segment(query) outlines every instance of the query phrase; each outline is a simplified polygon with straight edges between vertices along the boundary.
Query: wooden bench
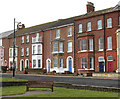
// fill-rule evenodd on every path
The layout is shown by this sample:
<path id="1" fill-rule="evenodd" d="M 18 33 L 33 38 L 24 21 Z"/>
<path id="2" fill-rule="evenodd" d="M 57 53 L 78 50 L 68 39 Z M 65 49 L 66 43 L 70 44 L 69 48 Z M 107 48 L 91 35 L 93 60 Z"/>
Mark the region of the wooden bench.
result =
<path id="1" fill-rule="evenodd" d="M 29 91 L 29 88 L 51 88 L 52 93 L 53 91 L 53 86 L 54 82 L 52 81 L 28 81 L 27 85 L 26 86 L 26 91 Z"/>

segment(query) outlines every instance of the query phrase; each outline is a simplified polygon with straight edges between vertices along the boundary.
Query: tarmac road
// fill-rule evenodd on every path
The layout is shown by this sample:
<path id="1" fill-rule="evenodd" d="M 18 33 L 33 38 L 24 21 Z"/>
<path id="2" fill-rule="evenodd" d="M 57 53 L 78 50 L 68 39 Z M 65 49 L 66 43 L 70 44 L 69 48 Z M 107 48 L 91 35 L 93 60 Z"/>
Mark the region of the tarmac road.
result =
<path id="1" fill-rule="evenodd" d="M 16 73 L 15 78 L 23 79 L 32 80 L 53 80 L 55 82 L 60 82 L 73 84 L 82 85 L 97 86 L 112 87 L 120 88 L 120 79 L 110 79 L 106 78 L 106 80 L 104 77 L 104 79 L 92 77 L 82 77 L 74 76 L 76 77 L 72 76 L 68 76 L 70 77 L 64 76 L 60 76 L 46 75 L 39 75 L 35 74 L 37 75 L 33 74 L 34 75 L 30 74 L 17 74 Z M 12 74 L 2 74 L 2 77 L 12 77 Z"/>

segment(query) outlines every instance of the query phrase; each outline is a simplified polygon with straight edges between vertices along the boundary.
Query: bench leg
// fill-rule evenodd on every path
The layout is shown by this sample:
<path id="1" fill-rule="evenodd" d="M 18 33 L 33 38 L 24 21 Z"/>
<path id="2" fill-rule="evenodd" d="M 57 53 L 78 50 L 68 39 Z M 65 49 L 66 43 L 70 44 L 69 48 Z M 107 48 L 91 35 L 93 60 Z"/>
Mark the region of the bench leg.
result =
<path id="1" fill-rule="evenodd" d="M 26 87 L 26 91 L 29 91 L 29 87 L 27 85 Z"/>
<path id="2" fill-rule="evenodd" d="M 53 93 L 53 86 L 51 89 Z"/>

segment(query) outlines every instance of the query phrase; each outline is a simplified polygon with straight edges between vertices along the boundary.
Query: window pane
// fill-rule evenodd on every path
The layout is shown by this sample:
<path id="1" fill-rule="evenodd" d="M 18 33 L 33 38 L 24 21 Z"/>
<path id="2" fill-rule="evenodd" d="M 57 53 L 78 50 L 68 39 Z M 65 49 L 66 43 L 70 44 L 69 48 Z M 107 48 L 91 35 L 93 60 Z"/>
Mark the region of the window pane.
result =
<path id="1" fill-rule="evenodd" d="M 91 22 L 88 22 L 87 25 L 87 31 L 91 31 Z"/>
<path id="2" fill-rule="evenodd" d="M 112 18 L 108 18 L 110 19 L 107 19 L 107 28 L 111 28 L 112 26 Z"/>
<path id="3" fill-rule="evenodd" d="M 57 52 L 58 50 L 58 43 L 54 43 L 53 46 L 53 52 Z"/>
<path id="4" fill-rule="evenodd" d="M 72 36 L 72 27 L 68 27 L 68 36 Z"/>
<path id="5" fill-rule="evenodd" d="M 39 58 L 38 63 L 38 67 L 41 67 L 41 60 Z"/>
<path id="6" fill-rule="evenodd" d="M 107 37 L 107 48 L 111 50 L 112 50 L 112 37 Z"/>
<path id="7" fill-rule="evenodd" d="M 63 58 L 60 58 L 60 67 L 63 67 Z"/>
<path id="8" fill-rule="evenodd" d="M 63 43 L 61 41 L 59 44 L 59 52 L 63 52 Z"/>
<path id="9" fill-rule="evenodd" d="M 102 29 L 102 20 L 98 20 L 98 29 Z"/>
<path id="10" fill-rule="evenodd" d="M 57 29 L 56 32 L 56 38 L 60 38 L 60 29 Z"/>
<path id="11" fill-rule="evenodd" d="M 103 38 L 99 38 L 99 50 L 103 50 Z"/>
<path id="12" fill-rule="evenodd" d="M 36 60 L 33 60 L 33 67 L 36 67 Z"/>
<path id="13" fill-rule="evenodd" d="M 82 59 L 81 57 L 81 68 L 87 68 L 87 60 L 84 56 Z"/>
<path id="14" fill-rule="evenodd" d="M 90 57 L 90 68 L 93 69 L 93 57 Z"/>
<path id="15" fill-rule="evenodd" d="M 58 65 L 58 59 L 53 59 L 53 67 L 57 67 Z"/>
<path id="16" fill-rule="evenodd" d="M 68 52 L 72 52 L 72 42 L 68 42 Z"/>
<path id="17" fill-rule="evenodd" d="M 93 39 L 89 39 L 89 50 L 92 51 L 93 51 Z"/>
<path id="18" fill-rule="evenodd" d="M 37 46 L 33 46 L 33 54 L 37 53 L 36 52 L 35 47 Z"/>
<path id="19" fill-rule="evenodd" d="M 42 46 L 38 45 L 38 54 L 41 54 L 41 47 Z"/>
<path id="20" fill-rule="evenodd" d="M 82 24 L 79 24 L 79 33 L 82 33 Z"/>
<path id="21" fill-rule="evenodd" d="M 82 39 L 81 42 L 81 51 L 86 50 L 87 50 L 87 40 L 86 39 Z"/>

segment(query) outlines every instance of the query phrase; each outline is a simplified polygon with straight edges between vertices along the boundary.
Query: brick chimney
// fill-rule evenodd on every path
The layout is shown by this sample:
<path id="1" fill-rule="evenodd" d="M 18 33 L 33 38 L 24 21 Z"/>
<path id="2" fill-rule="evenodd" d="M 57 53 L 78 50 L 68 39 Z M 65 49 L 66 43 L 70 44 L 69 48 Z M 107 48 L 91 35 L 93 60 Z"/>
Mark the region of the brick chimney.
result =
<path id="1" fill-rule="evenodd" d="M 20 23 L 17 24 L 17 29 L 19 30 L 25 28 L 25 25 Z"/>
<path id="2" fill-rule="evenodd" d="M 93 12 L 95 9 L 94 4 L 91 2 L 87 2 L 86 9 L 87 7 L 87 13 Z"/>

